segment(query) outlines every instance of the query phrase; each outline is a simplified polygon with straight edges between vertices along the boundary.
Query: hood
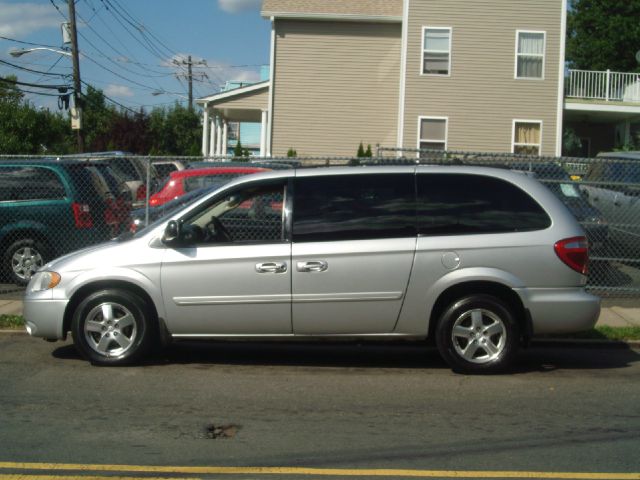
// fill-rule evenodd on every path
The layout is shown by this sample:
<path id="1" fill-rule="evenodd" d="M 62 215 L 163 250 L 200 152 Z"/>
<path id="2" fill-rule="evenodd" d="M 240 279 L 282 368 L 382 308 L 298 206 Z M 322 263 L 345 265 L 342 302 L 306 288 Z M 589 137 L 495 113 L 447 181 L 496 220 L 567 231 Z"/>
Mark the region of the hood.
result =
<path id="1" fill-rule="evenodd" d="M 122 242 L 115 240 L 92 246 L 67 254 L 48 263 L 41 269 L 46 270 L 53 270 L 58 272 L 71 271 L 79 271 L 108 266 L 113 267 L 134 264 L 136 257 L 140 254 L 139 250 L 141 245 L 148 251 L 147 239 L 141 238 Z"/>

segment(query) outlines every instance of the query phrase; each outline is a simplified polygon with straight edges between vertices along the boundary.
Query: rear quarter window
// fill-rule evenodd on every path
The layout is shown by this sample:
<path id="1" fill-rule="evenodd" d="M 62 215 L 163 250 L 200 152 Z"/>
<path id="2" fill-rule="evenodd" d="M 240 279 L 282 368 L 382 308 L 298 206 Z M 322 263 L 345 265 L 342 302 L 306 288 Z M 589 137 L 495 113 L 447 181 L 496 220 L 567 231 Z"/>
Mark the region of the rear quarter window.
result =
<path id="1" fill-rule="evenodd" d="M 5 167 L 0 167 L 0 201 L 54 200 L 63 199 L 66 197 L 66 190 L 59 175 L 51 169 L 38 166 L 9 166 Z"/>
<path id="2" fill-rule="evenodd" d="M 548 228 L 552 224 L 549 216 L 531 196 L 518 187 L 502 179 L 481 175 L 455 174 L 417 174 L 418 233 L 422 235 L 454 235 L 498 233 L 532 231 Z"/>

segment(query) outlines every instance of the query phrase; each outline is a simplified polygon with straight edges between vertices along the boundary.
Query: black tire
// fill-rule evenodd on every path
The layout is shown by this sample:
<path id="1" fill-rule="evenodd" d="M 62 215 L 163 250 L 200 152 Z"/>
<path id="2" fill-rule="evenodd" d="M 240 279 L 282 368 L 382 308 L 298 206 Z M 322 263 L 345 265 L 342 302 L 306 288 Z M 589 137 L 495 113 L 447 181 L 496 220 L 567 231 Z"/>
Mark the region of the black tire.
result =
<path id="1" fill-rule="evenodd" d="M 75 346 L 83 357 L 97 365 L 123 365 L 135 363 L 145 356 L 157 342 L 157 324 L 147 304 L 137 295 L 129 291 L 118 289 L 107 289 L 93 292 L 79 304 L 73 315 L 71 329 Z"/>
<path id="2" fill-rule="evenodd" d="M 42 242 L 28 238 L 23 238 L 12 243 L 5 251 L 3 259 L 3 265 L 10 281 L 18 285 L 26 285 L 36 271 L 48 261 L 48 252 L 45 246 Z"/>
<path id="3" fill-rule="evenodd" d="M 481 294 L 466 296 L 452 303 L 442 314 L 436 327 L 436 344 L 441 355 L 454 371 L 460 373 L 499 373 L 511 367 L 517 353 L 520 342 L 520 326 L 510 307 L 500 299 L 490 295 Z"/>

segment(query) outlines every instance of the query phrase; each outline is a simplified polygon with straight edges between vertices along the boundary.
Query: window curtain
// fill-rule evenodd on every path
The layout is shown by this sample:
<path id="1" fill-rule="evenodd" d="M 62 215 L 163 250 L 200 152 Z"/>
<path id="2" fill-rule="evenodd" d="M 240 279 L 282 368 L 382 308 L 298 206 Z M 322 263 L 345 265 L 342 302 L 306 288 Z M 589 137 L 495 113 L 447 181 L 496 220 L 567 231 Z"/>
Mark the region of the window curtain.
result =
<path id="1" fill-rule="evenodd" d="M 544 34 L 540 33 L 534 33 L 520 32 L 518 38 L 518 58 L 517 73 L 518 77 L 535 78 L 542 78 L 542 74 L 544 51 Z"/>

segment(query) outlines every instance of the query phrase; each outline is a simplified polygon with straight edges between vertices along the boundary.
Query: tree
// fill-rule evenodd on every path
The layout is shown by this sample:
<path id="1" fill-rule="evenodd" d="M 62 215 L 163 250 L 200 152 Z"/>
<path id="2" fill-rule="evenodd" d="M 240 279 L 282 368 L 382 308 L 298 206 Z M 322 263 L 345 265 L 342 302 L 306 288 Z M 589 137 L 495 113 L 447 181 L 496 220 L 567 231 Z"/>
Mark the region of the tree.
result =
<path id="1" fill-rule="evenodd" d="M 356 157 L 359 158 L 365 157 L 365 152 L 364 147 L 362 142 L 360 142 L 357 152 Z"/>
<path id="2" fill-rule="evenodd" d="M 0 154 L 65 154 L 73 151 L 73 140 L 68 119 L 59 113 L 53 113 L 45 109 L 37 109 L 31 104 L 24 100 L 24 96 L 16 86 L 17 77 L 13 76 L 7 77 L 8 82 L 0 82 Z"/>
<path id="3" fill-rule="evenodd" d="M 636 53 L 640 48 L 640 0 L 572 0 L 568 13 L 566 58 L 571 68 L 590 70 L 608 70 L 623 72 L 640 72 L 640 64 L 635 57 Z"/>

